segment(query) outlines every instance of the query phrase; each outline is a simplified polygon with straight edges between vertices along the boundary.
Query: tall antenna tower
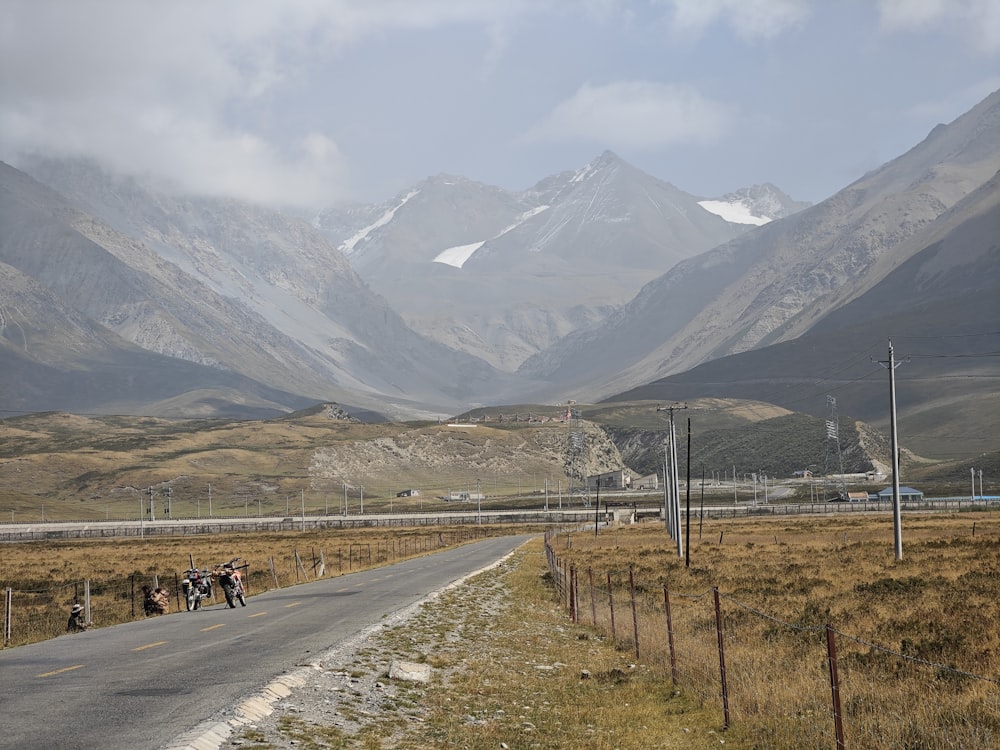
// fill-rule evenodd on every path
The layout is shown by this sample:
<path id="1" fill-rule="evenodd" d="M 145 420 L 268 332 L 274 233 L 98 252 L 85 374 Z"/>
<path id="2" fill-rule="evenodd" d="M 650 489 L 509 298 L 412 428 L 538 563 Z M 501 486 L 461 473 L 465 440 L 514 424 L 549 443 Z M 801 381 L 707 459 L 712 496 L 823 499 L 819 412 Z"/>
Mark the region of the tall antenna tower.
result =
<path id="1" fill-rule="evenodd" d="M 586 478 L 586 435 L 578 410 L 574 408 L 575 401 L 570 400 L 567 405 L 566 421 L 569 426 L 569 454 L 570 458 L 569 465 L 569 502 L 572 503 L 573 487 L 573 481 L 576 476 L 582 481 L 582 494 L 585 506 L 589 508 L 589 488 Z"/>
<path id="2" fill-rule="evenodd" d="M 839 437 L 839 422 L 835 397 L 828 395 L 827 399 L 829 414 L 825 424 L 826 428 L 826 451 L 824 465 L 824 502 L 827 498 L 827 488 L 830 481 L 831 465 L 834 452 L 836 457 L 836 467 L 840 480 L 838 492 L 839 496 L 842 500 L 847 500 L 846 481 L 844 477 L 841 447 Z"/>

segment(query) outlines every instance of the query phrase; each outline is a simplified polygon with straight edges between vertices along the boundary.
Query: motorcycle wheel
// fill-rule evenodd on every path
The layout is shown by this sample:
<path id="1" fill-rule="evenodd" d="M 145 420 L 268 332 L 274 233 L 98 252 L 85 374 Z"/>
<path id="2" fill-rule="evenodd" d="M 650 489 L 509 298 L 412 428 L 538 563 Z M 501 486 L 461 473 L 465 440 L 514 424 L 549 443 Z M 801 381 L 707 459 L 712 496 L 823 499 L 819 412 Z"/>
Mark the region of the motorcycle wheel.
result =
<path id="1" fill-rule="evenodd" d="M 201 596 L 195 596 L 194 599 L 193 608 L 194 610 L 198 610 L 201 606 Z"/>
<path id="2" fill-rule="evenodd" d="M 197 601 L 194 594 L 189 594 L 186 599 L 186 607 L 187 611 L 191 611 L 196 608 Z"/>
<path id="3" fill-rule="evenodd" d="M 238 595 L 238 599 L 241 605 L 241 606 L 245 607 L 246 606 L 246 602 L 245 597 L 242 591 L 240 591 Z"/>
<path id="4" fill-rule="evenodd" d="M 227 605 L 230 608 L 235 608 L 233 588 L 230 586 L 223 586 L 223 589 Z"/>

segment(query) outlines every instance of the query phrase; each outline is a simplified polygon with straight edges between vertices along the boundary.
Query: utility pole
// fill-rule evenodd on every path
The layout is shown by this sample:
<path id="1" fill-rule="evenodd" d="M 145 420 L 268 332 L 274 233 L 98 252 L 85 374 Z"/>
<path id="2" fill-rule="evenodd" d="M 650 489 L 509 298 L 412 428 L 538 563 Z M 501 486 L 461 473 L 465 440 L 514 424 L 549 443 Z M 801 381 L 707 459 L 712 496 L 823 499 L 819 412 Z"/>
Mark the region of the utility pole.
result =
<path id="1" fill-rule="evenodd" d="M 667 449 L 665 449 L 665 505 L 664 510 L 665 522 L 672 539 L 676 542 L 678 557 L 684 557 L 684 541 L 680 524 L 680 508 L 677 445 L 674 412 L 678 409 L 686 409 L 688 406 L 675 403 L 668 407 L 657 407 L 657 411 L 666 411 L 668 415 L 668 428 Z"/>
<path id="2" fill-rule="evenodd" d="M 600 500 L 600 494 L 601 478 L 599 474 L 596 483 L 596 494 L 595 517 L 595 537 L 598 537 L 599 516 Z"/>
<path id="3" fill-rule="evenodd" d="M 149 513 L 151 521 L 155 521 L 155 513 L 153 495 L 153 490 L 151 486 L 148 487 L 149 503 Z"/>
<path id="4" fill-rule="evenodd" d="M 891 438 L 892 488 L 892 495 L 894 528 L 895 558 L 898 562 L 903 556 L 902 544 L 899 469 L 899 456 L 896 411 L 895 380 L 894 371 L 901 363 L 895 362 L 891 338 L 888 342 L 888 360 L 878 362 L 889 371 L 889 395 Z"/>
<path id="5" fill-rule="evenodd" d="M 971 500 L 974 504 L 976 497 L 976 481 L 975 468 L 970 468 L 972 483 L 972 491 Z"/>
<path id="6" fill-rule="evenodd" d="M 690 538 L 691 516 L 691 500 L 690 495 L 691 473 L 691 420 L 689 416 L 687 421 L 686 482 L 686 550 L 685 567 L 690 568 Z M 704 484 L 704 475 L 701 483 Z"/>

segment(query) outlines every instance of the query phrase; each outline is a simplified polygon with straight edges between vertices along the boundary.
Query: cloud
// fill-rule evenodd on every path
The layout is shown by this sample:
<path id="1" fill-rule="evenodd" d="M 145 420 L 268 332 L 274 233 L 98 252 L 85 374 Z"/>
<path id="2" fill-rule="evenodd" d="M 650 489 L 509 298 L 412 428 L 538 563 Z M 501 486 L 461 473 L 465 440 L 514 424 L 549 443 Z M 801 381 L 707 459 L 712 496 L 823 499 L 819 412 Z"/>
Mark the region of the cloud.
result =
<path id="1" fill-rule="evenodd" d="M 559 103 L 543 120 L 528 131 L 521 140 L 528 143 L 559 142 L 570 140 L 593 143 L 603 147 L 646 150 L 686 143 L 711 143 L 722 137 L 733 114 L 728 106 L 706 99 L 689 87 L 648 82 L 619 82 L 600 86 L 585 84 L 571 97 Z"/>
<path id="2" fill-rule="evenodd" d="M 797 27 L 808 14 L 808 3 L 804 0 L 663 0 L 664 4 L 673 7 L 672 25 L 675 31 L 686 36 L 699 35 L 714 23 L 723 23 L 731 27 L 738 36 L 747 41 L 773 38 L 790 29 Z"/>
<path id="3" fill-rule="evenodd" d="M 965 38 L 980 53 L 992 56 L 1000 55 L 1000 4 L 993 0 L 880 0 L 879 7 L 880 28 L 886 32 L 947 31 Z"/>
<path id="4" fill-rule="evenodd" d="M 304 110 L 286 111 L 277 103 L 285 90 L 304 86 L 308 67 L 330 59 L 373 35 L 395 30 L 429 29 L 448 24 L 473 23 L 500 28 L 517 14 L 544 12 L 550 3 L 521 0 L 412 1 L 286 0 L 280 2 L 173 0 L 103 0 L 85 3 L 74 0 L 7 0 L 0 32 L 0 158 L 15 162 L 21 153 L 93 157 L 129 174 L 156 174 L 187 190 L 268 201 L 275 199 L 319 207 L 349 194 L 349 164 L 336 143 L 335 123 L 311 120 Z"/>

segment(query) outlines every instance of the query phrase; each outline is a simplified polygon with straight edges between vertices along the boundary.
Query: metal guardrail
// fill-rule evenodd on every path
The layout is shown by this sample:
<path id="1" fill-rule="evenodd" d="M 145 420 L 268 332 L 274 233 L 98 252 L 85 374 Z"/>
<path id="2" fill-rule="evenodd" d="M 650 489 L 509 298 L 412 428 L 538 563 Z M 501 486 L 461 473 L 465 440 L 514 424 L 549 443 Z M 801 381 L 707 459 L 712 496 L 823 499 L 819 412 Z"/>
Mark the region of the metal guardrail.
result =
<path id="1" fill-rule="evenodd" d="M 164 519 L 153 521 L 51 521 L 31 523 L 0 522 L 0 542 L 36 541 L 49 539 L 138 538 L 229 533 L 293 531 L 371 527 L 497 524 L 550 525 L 593 523 L 596 512 L 603 512 L 605 521 L 612 511 L 622 509 L 616 504 L 598 511 L 595 507 L 586 508 L 492 510 L 409 514 L 373 513 L 346 515 Z M 766 503 L 691 507 L 691 517 L 724 518 L 744 518 L 766 516 L 831 515 L 892 511 L 892 501 L 806 503 Z M 1000 508 L 1000 496 L 989 496 L 973 501 L 970 497 L 938 498 L 902 502 L 902 510 L 909 511 L 956 512 Z M 663 506 L 634 504 L 636 518 L 662 518 Z M 687 510 L 682 503 L 681 514 L 686 517 Z"/>

